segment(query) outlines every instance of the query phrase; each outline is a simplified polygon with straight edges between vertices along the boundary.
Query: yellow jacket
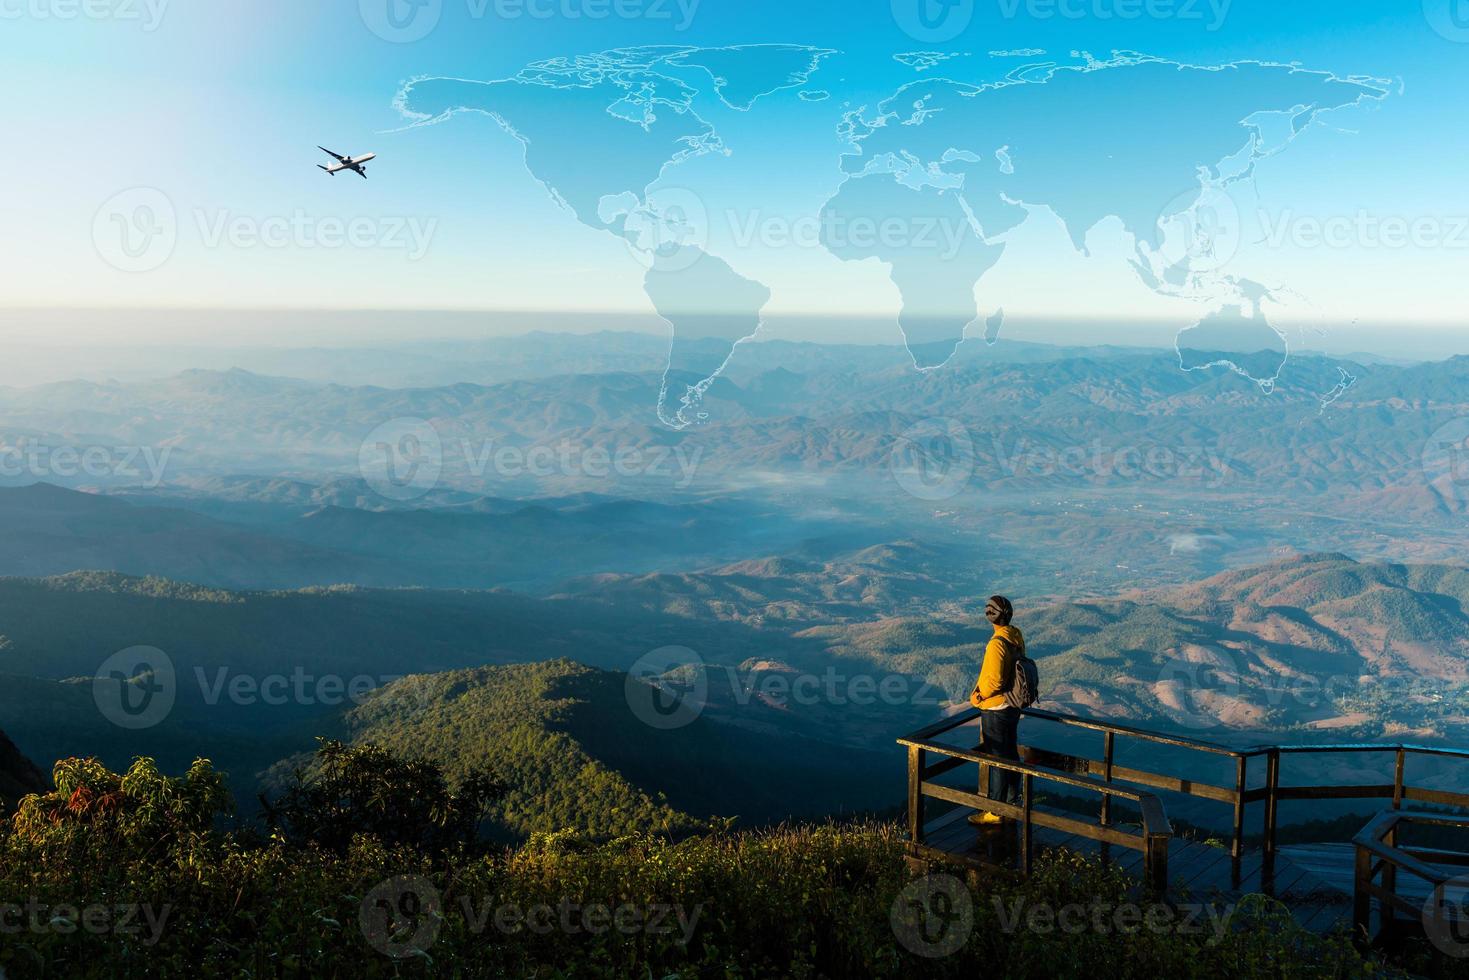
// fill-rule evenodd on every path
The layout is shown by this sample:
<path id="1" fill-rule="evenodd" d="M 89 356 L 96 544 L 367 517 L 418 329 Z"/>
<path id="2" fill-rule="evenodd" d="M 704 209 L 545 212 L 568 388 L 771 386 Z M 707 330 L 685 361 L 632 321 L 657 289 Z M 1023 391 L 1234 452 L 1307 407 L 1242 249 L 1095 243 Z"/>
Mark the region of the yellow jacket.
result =
<path id="1" fill-rule="evenodd" d="M 980 674 L 970 698 L 971 705 L 982 710 L 1002 709 L 1008 706 L 1005 695 L 1014 686 L 1016 657 L 1025 653 L 1025 644 L 1021 630 L 1012 626 L 996 626 L 994 635 L 987 645 Z"/>

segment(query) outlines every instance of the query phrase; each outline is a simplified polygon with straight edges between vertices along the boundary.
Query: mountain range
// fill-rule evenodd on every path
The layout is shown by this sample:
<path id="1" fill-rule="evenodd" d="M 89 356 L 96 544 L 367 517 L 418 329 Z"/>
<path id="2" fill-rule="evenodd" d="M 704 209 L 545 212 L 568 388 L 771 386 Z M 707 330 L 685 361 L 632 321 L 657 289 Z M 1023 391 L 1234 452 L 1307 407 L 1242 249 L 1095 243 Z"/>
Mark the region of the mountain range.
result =
<path id="1" fill-rule="evenodd" d="M 141 753 L 182 765 L 204 753 L 228 770 L 239 798 L 250 800 L 323 735 L 379 742 L 430 754 L 452 769 L 482 761 L 515 773 L 524 794 L 508 799 L 498 826 L 511 837 L 549 828 L 558 820 L 625 828 L 609 809 L 675 830 L 722 813 L 762 821 L 829 808 L 878 808 L 894 802 L 900 760 L 891 740 L 965 704 L 989 633 L 974 601 L 920 617 L 876 613 L 843 569 L 776 559 L 719 567 L 697 575 L 591 580 L 583 592 L 538 598 L 506 592 L 344 588 L 240 593 L 95 572 L 45 579 L 0 579 L 0 716 L 22 752 L 44 762 L 73 754 L 100 754 L 114 768 Z M 1469 571 L 1453 566 L 1360 563 L 1339 555 L 1308 555 L 1164 589 L 1137 590 L 1105 599 L 1019 602 L 1017 619 L 1041 668 L 1043 707 L 1247 745 L 1287 739 L 1460 741 L 1469 730 Z M 92 677 L 114 651 L 141 644 L 164 651 L 177 698 L 166 718 L 140 731 L 119 730 L 100 711 Z M 671 734 L 639 721 L 626 686 L 703 685 L 696 722 Z M 644 659 L 674 646 L 686 653 L 663 677 L 641 673 Z M 923 553 L 895 546 L 864 558 L 921 568 Z M 531 799 L 547 800 L 547 822 L 534 819 Z"/>

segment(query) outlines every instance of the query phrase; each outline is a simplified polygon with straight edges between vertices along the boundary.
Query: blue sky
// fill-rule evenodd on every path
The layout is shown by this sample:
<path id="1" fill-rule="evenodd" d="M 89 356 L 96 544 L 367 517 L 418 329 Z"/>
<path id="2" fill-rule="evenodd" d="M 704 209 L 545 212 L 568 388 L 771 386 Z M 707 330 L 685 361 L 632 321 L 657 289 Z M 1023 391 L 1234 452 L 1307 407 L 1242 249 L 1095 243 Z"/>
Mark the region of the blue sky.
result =
<path id="1" fill-rule="evenodd" d="M 407 28 L 423 38 L 402 43 L 380 37 L 389 0 L 331 0 L 310 4 L 137 0 L 77 0 L 0 0 L 0 72 L 14 96 L 0 174 L 7 187 L 0 306 L 649 310 L 639 267 L 623 242 L 573 221 L 526 173 L 520 144 L 482 116 L 407 131 L 390 102 L 404 80 L 423 75 L 479 79 L 507 78 L 530 61 L 630 45 L 796 43 L 840 50 L 804 89 L 832 91 L 827 102 L 804 102 L 793 89 L 768 96 L 753 112 L 714 119 L 732 155 L 699 157 L 679 167 L 678 181 L 776 217 L 813 213 L 840 185 L 838 122 L 846 102 L 872 105 L 919 75 L 890 57 L 899 51 L 969 52 L 928 72 L 968 82 L 992 81 L 1025 60 L 987 58 L 989 50 L 1044 49 L 1051 59 L 1129 49 L 1200 65 L 1255 58 L 1402 82 L 1382 106 L 1342 113 L 1262 164 L 1245 204 L 1287 235 L 1242 259 L 1242 271 L 1289 286 L 1322 323 L 1426 323 L 1461 331 L 1469 210 L 1462 95 L 1469 83 L 1469 10 L 1456 22 L 1446 0 L 1394 4 L 1260 0 L 980 0 L 957 7 L 939 33 L 964 26 L 954 38 L 915 38 L 901 29 L 908 2 L 778 3 L 755 0 L 557 0 L 545 2 L 430 0 Z M 996 274 L 1017 316 L 1183 317 L 1126 275 L 1103 241 L 1087 262 L 1041 226 L 1016 239 Z M 772 288 L 772 313 L 895 313 L 897 292 L 876 262 L 842 263 L 823 251 L 755 247 L 726 259 Z M 136 215 L 162 195 L 174 217 L 166 262 L 106 253 L 111 214 Z M 316 143 L 344 152 L 378 152 L 369 180 L 321 174 Z M 1414 244 L 1380 242 L 1392 222 L 1417 227 Z M 1311 236 L 1334 229 L 1342 240 L 1323 244 Z"/>

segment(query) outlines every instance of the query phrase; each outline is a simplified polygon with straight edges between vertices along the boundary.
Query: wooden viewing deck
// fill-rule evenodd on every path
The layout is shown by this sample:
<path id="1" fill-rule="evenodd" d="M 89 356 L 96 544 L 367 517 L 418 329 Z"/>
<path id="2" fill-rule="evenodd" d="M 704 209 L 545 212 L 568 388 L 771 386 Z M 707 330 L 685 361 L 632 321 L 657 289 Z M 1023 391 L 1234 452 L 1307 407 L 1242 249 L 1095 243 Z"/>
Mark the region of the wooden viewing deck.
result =
<path id="1" fill-rule="evenodd" d="M 898 740 L 908 752 L 908 857 L 915 869 L 942 863 L 974 871 L 1029 873 L 1037 850 L 1056 848 L 1101 858 L 1135 878 L 1141 891 L 1168 900 L 1234 904 L 1248 894 L 1262 893 L 1282 902 L 1301 925 L 1318 933 L 1349 927 L 1361 941 L 1376 941 L 1415 928 L 1463 929 L 1464 882 L 1454 880 L 1469 867 L 1469 851 L 1410 846 L 1398 836 L 1415 825 L 1469 831 L 1469 816 L 1409 810 L 1407 804 L 1469 810 L 1469 794 L 1409 784 L 1404 773 L 1411 758 L 1469 761 L 1469 751 L 1402 744 L 1268 745 L 1245 749 L 1030 708 L 1026 718 L 1101 736 L 1100 759 L 1021 745 L 1021 763 L 986 754 L 979 743 L 979 711 L 970 709 Z M 1384 800 L 1386 808 L 1349 841 L 1290 846 L 1276 844 L 1281 801 Z M 1381 784 L 1282 785 L 1282 763 L 1294 758 L 1360 757 L 1376 753 L 1393 757 L 1394 781 Z M 1176 837 L 1158 792 L 1177 794 L 1229 808 L 1231 830 L 1223 845 Z M 1119 739 L 1153 748 L 1155 755 L 1200 753 L 1234 770 L 1232 787 L 1197 780 L 1191 773 L 1155 772 L 1117 764 Z M 1022 804 L 1013 806 L 986 798 L 989 768 L 1007 769 L 1020 775 Z M 1263 808 L 1258 845 L 1246 841 L 1246 814 L 1254 803 Z M 1001 827 L 976 827 L 968 818 L 985 811 L 1007 818 Z M 1262 782 L 1251 787 L 1251 763 L 1263 762 Z M 1117 818 L 1124 805 L 1137 814 L 1126 821 Z M 1096 800 L 1094 817 L 1077 798 Z M 976 766 L 957 786 L 954 774 Z M 1058 795 L 1042 797 L 1038 785 Z"/>

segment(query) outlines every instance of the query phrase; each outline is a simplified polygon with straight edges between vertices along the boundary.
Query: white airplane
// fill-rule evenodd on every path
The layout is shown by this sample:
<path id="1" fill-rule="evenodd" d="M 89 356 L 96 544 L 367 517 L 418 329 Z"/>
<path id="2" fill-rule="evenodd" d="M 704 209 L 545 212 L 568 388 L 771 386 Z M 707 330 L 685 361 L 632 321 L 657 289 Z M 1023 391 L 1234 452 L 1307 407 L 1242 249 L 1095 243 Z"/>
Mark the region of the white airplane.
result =
<path id="1" fill-rule="evenodd" d="M 338 172 L 345 170 L 351 170 L 357 173 L 365 179 L 367 178 L 364 165 L 375 158 L 375 152 L 356 157 L 343 156 L 319 146 L 321 150 L 336 159 L 337 163 L 327 166 L 318 164 L 319 168 L 334 176 Z"/>

